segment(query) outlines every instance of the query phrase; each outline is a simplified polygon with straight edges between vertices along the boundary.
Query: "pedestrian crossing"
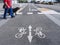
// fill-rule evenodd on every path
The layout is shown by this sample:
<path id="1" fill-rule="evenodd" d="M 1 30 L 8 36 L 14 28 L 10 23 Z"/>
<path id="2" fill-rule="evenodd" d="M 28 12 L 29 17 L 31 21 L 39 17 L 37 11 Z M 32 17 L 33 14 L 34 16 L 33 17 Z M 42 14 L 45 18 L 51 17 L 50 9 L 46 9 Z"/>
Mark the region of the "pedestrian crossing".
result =
<path id="1" fill-rule="evenodd" d="M 48 11 L 44 10 L 43 11 L 39 10 L 41 11 L 31 11 L 25 12 L 21 11 L 23 12 L 19 11 L 19 12 L 15 14 L 20 15 L 21 15 L 28 14 L 26 15 L 30 14 L 32 15 L 33 14 L 60 14 L 59 12 L 52 10 L 46 10 Z M 0 12 L 0 14 L 3 14 L 5 12 Z"/>
<path id="2" fill-rule="evenodd" d="M 29 8 L 29 11 L 25 11 L 24 13 L 24 11 L 20 11 L 20 10 L 16 13 L 22 15 L 28 14 L 26 15 L 30 14 L 32 15 L 33 14 L 60 14 L 60 13 L 54 10 L 53 10 L 46 8 L 36 8 L 32 9 L 34 8 Z"/>
<path id="3" fill-rule="evenodd" d="M 58 25 L 60 26 L 60 20 L 59 20 L 55 17 L 50 14 L 54 14 L 58 16 L 58 13 L 60 16 L 60 13 L 57 12 L 53 10 L 45 9 L 42 10 L 38 9 L 40 10 L 35 12 L 33 9 L 33 11 L 29 11 L 24 13 L 23 11 L 18 11 L 17 15 L 39 15 L 44 14 L 46 16 Z M 10 20 L 10 16 L 9 15 L 7 20 L 0 20 L 0 25 L 1 23 L 0 27 Z M 2 14 L 4 13 L 0 13 L 0 17 L 1 15 Z"/>
<path id="4" fill-rule="evenodd" d="M 53 11 L 49 12 L 51 11 L 46 11 L 48 12 L 25 12 L 27 13 L 21 12 L 17 13 L 17 15 L 23 15 L 28 14 L 26 15 L 30 14 L 33 15 L 34 14 L 60 14 L 60 13 Z M 53 13 L 51 13 L 51 12 L 52 12 Z"/>
<path id="5" fill-rule="evenodd" d="M 15 14 L 19 15 L 20 13 L 20 15 L 27 14 L 44 14 L 40 12 L 29 12 L 23 13 L 25 12 L 20 12 Z M 0 13 L 0 14 L 4 14 L 2 13 Z"/>
<path id="6" fill-rule="evenodd" d="M 33 13 L 35 12 L 29 12 L 23 13 L 25 12 L 20 12 L 16 14 L 24 15 L 22 14 L 28 14 L 26 15 L 30 14 L 32 15 L 35 14 L 44 14 L 40 12 Z"/>

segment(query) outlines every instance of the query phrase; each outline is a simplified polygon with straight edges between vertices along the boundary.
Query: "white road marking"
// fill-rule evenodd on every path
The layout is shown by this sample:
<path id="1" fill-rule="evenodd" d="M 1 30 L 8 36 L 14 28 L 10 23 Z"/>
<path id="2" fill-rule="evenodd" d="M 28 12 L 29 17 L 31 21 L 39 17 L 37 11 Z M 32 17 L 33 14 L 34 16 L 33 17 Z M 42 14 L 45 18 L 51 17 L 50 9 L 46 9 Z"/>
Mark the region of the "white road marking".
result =
<path id="1" fill-rule="evenodd" d="M 33 31 L 35 31 L 35 35 L 38 35 L 39 38 L 45 38 L 47 36 L 41 31 L 43 30 L 42 27 L 35 27 L 37 28 Z"/>
<path id="2" fill-rule="evenodd" d="M 27 14 L 34 14 L 31 12 L 27 12 Z"/>
<path id="3" fill-rule="evenodd" d="M 59 26 L 60 26 L 60 20 L 59 20 L 56 18 L 48 14 L 45 14 L 48 18 L 52 20 L 53 22 Z"/>
<path id="4" fill-rule="evenodd" d="M 16 35 L 15 33 L 15 38 L 22 38 L 25 33 L 26 35 L 26 29 L 23 27 L 18 28 L 19 31 Z"/>
<path id="5" fill-rule="evenodd" d="M 21 14 L 22 15 L 24 13 L 20 12 L 16 14 Z"/>
<path id="6" fill-rule="evenodd" d="M 22 12 L 20 12 L 18 13 L 15 14 L 21 15 L 24 13 Z M 27 12 L 27 14 L 33 14 L 33 12 Z M 37 14 L 43 14 L 45 13 L 37 12 Z"/>
<path id="7" fill-rule="evenodd" d="M 44 13 L 38 12 L 36 13 L 38 14 L 42 14 Z"/>
<path id="8" fill-rule="evenodd" d="M 28 29 L 29 27 L 29 32 L 28 39 L 31 44 L 31 42 L 33 37 L 31 33 L 32 29 L 32 26 L 30 24 L 29 26 Z"/>
<path id="9" fill-rule="evenodd" d="M 53 10 L 50 10 L 46 11 L 42 11 L 43 13 L 48 14 L 60 14 L 60 13 L 57 12 Z"/>

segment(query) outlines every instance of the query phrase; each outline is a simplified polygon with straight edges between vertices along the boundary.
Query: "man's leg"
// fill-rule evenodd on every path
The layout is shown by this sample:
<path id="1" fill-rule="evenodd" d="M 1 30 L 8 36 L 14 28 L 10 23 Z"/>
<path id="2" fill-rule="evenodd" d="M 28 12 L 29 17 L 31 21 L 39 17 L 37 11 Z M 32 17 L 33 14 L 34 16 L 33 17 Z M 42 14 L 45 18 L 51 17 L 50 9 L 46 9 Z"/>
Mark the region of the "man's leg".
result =
<path id="1" fill-rule="evenodd" d="M 10 14 L 12 18 L 14 17 L 13 13 L 13 9 L 12 8 L 8 9 L 10 10 Z"/>
<path id="2" fill-rule="evenodd" d="M 6 16 L 8 12 L 8 8 L 5 8 L 4 15 L 4 17 L 2 18 L 6 19 Z"/>

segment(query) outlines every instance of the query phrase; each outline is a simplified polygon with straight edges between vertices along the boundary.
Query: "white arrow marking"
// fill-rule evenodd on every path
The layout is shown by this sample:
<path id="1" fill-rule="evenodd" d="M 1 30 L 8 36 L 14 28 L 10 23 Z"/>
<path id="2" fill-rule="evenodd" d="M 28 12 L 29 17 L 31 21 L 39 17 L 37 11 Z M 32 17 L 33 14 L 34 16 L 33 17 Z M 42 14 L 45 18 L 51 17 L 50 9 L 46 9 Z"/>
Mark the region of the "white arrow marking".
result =
<path id="1" fill-rule="evenodd" d="M 31 33 L 32 26 L 30 24 L 29 26 L 28 29 L 29 27 L 29 32 L 28 39 L 31 44 L 31 42 L 33 37 Z"/>

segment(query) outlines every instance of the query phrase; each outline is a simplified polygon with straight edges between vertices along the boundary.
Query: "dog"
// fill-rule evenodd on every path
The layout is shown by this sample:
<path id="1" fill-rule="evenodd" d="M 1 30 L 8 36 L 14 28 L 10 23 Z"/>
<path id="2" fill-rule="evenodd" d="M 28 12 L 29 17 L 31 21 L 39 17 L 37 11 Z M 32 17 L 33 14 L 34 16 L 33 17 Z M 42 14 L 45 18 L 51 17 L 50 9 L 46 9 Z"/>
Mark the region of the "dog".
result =
<path id="1" fill-rule="evenodd" d="M 17 15 L 16 12 L 21 8 L 17 7 L 16 8 L 12 8 L 13 10 L 13 14 L 16 15 Z M 8 13 L 10 16 L 9 10 Z"/>

